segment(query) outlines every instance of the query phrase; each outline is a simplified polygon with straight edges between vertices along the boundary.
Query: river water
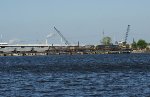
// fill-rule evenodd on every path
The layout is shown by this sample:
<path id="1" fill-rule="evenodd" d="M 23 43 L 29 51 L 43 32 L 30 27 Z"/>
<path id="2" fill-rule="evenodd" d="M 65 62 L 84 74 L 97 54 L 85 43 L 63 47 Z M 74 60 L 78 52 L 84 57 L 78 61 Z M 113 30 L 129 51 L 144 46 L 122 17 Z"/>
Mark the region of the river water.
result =
<path id="1" fill-rule="evenodd" d="M 0 57 L 0 97 L 149 97 L 150 95 L 150 54 L 115 54 L 107 55 L 61 55 L 39 56 L 34 56 L 12 57 Z"/>

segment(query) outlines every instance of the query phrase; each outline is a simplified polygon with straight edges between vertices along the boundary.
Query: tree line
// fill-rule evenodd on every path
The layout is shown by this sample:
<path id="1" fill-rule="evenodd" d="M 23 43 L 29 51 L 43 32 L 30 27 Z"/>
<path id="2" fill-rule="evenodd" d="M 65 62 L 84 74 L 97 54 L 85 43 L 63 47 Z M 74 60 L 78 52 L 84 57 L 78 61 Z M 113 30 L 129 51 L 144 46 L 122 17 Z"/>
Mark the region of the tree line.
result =
<path id="1" fill-rule="evenodd" d="M 145 40 L 141 39 L 139 39 L 136 43 L 133 39 L 132 48 L 135 49 L 142 49 L 140 50 L 147 48 L 148 44 Z"/>
<path id="2" fill-rule="evenodd" d="M 144 40 L 143 39 L 139 39 L 137 42 L 133 40 L 133 43 L 131 45 L 132 49 L 136 49 L 134 50 L 141 49 L 139 50 L 146 49 L 148 47 L 148 43 Z M 106 45 L 111 45 L 111 43 L 112 45 L 111 40 L 112 42 L 111 37 L 107 37 L 109 36 L 105 37 L 104 37 L 102 41 L 103 44 Z"/>

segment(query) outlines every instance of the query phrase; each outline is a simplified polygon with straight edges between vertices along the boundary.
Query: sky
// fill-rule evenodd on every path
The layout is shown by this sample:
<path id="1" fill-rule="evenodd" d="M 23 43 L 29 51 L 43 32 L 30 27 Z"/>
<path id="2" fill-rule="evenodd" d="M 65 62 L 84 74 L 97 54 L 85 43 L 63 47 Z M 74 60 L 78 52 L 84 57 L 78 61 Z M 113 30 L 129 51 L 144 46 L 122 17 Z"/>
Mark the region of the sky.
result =
<path id="1" fill-rule="evenodd" d="M 70 43 L 75 44 L 79 41 L 82 44 L 95 44 L 93 45 L 99 44 L 103 37 L 103 30 L 104 32 L 104 36 L 108 36 L 112 38 L 112 42 L 119 41 L 124 41 L 127 28 L 128 25 L 131 25 L 130 31 L 129 33 L 127 42 L 131 43 L 133 39 L 137 41 L 137 40 L 142 39 L 147 40 L 145 41 L 150 42 L 150 8 L 149 3 L 150 5 L 150 0 L 0 0 L 0 27 L 1 41 L 5 42 L 16 43 L 44 43 L 47 38 L 49 44 L 59 44 L 63 42 L 60 37 L 54 29 L 54 26 L 59 30 Z"/>

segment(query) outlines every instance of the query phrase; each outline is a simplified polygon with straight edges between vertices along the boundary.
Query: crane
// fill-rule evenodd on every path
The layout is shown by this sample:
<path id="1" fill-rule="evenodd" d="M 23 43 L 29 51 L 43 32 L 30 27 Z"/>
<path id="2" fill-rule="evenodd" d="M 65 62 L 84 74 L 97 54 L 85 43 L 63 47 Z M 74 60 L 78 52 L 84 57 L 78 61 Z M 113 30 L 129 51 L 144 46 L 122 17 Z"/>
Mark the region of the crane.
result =
<path id="1" fill-rule="evenodd" d="M 68 41 L 60 32 L 55 26 L 54 29 L 59 35 L 63 40 L 64 41 L 66 45 L 70 45 L 70 43 Z"/>
<path id="2" fill-rule="evenodd" d="M 128 25 L 125 37 L 125 45 L 127 42 L 128 34 L 130 30 L 130 25 Z"/>

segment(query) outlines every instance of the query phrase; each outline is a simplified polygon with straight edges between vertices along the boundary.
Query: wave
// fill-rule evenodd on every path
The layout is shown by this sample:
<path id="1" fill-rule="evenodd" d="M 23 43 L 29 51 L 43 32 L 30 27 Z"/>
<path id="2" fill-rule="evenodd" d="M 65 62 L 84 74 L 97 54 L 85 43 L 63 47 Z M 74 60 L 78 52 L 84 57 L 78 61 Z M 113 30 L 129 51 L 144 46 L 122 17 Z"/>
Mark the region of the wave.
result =
<path id="1" fill-rule="evenodd" d="M 103 72 L 126 71 L 136 71 L 149 72 L 150 70 L 150 58 L 148 54 L 143 55 L 139 54 L 135 54 L 131 55 L 81 55 L 71 56 L 67 55 L 57 56 L 48 56 L 26 57 L 10 57 L 4 58 L 4 57 L 0 59 L 0 72 L 23 72 L 21 73 L 28 72 L 42 73 L 47 72 Z"/>
<path id="2" fill-rule="evenodd" d="M 121 64 L 114 64 L 116 65 L 112 64 L 53 64 L 37 65 L 21 65 L 5 66 L 0 66 L 0 71 L 3 72 L 33 72 L 37 73 L 52 72 L 103 72 L 120 71 L 140 71 L 145 72 L 150 71 L 150 64 L 129 64 L 123 63 Z"/>

